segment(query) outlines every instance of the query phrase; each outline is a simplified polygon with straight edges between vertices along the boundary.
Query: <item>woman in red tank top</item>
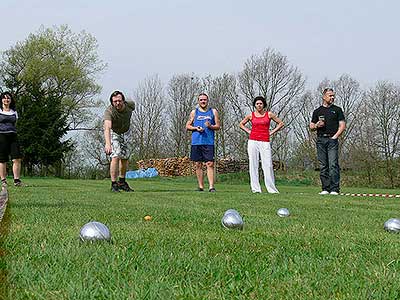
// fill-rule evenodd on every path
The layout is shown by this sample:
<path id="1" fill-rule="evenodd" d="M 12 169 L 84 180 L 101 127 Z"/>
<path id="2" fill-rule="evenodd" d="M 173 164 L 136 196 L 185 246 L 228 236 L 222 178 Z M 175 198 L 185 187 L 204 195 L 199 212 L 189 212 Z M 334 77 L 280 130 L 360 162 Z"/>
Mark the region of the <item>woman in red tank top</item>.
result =
<path id="1" fill-rule="evenodd" d="M 284 124 L 275 114 L 270 111 L 266 111 L 265 108 L 267 106 L 265 98 L 260 95 L 253 100 L 253 106 L 255 107 L 255 111 L 245 117 L 240 123 L 240 128 L 249 134 L 248 148 L 249 162 L 249 169 L 251 189 L 253 193 L 261 193 L 261 187 L 259 181 L 259 174 L 258 170 L 260 157 L 264 176 L 264 180 L 266 188 L 269 193 L 279 193 L 275 185 L 272 160 L 272 155 L 270 143 L 270 137 L 282 128 Z M 274 129 L 270 131 L 270 121 L 273 120 L 277 125 Z M 249 121 L 252 125 L 250 130 L 246 125 Z"/>

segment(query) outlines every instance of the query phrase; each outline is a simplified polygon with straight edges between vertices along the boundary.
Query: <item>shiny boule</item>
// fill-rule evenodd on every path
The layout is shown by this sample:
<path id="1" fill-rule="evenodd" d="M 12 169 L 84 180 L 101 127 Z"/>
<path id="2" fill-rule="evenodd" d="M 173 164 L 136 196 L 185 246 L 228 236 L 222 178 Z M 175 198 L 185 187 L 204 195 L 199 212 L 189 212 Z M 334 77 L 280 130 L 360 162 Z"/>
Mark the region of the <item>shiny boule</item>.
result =
<path id="1" fill-rule="evenodd" d="M 384 223 L 384 229 L 389 232 L 394 233 L 399 233 L 400 231 L 400 219 L 396 218 L 392 218 L 388 220 Z"/>
<path id="2" fill-rule="evenodd" d="M 279 210 L 278 208 L 277 215 L 280 217 L 286 217 L 290 216 L 290 213 L 288 209 L 286 208 L 280 208 Z"/>
<path id="3" fill-rule="evenodd" d="M 239 212 L 237 210 L 233 209 L 229 209 L 225 211 L 224 215 L 226 215 L 230 213 L 235 214 L 240 216 Z"/>
<path id="4" fill-rule="evenodd" d="M 111 234 L 107 226 L 99 222 L 93 221 L 86 224 L 81 228 L 80 233 L 80 239 L 83 241 L 110 241 L 111 239 Z"/>
<path id="5" fill-rule="evenodd" d="M 229 211 L 229 210 L 225 212 L 221 220 L 222 226 L 229 229 L 239 229 L 239 230 L 243 229 L 243 227 L 244 223 L 242 218 L 238 212 L 236 211 Z"/>

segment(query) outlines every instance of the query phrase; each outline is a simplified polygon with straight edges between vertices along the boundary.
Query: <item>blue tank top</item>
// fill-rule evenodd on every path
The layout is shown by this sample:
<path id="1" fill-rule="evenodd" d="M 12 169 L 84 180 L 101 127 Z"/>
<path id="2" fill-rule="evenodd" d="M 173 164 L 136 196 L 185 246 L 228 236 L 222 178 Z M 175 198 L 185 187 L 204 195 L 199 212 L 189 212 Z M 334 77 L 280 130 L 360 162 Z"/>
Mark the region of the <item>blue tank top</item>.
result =
<path id="1" fill-rule="evenodd" d="M 205 112 L 201 112 L 197 107 L 195 111 L 195 116 L 193 126 L 196 126 L 195 127 L 199 126 L 205 129 L 203 132 L 193 131 L 192 134 L 192 145 L 214 145 L 214 137 L 215 135 L 214 130 L 209 129 L 205 126 L 205 122 L 208 120 L 211 124 L 211 125 L 215 125 L 215 119 L 214 114 L 211 108 L 210 108 Z"/>

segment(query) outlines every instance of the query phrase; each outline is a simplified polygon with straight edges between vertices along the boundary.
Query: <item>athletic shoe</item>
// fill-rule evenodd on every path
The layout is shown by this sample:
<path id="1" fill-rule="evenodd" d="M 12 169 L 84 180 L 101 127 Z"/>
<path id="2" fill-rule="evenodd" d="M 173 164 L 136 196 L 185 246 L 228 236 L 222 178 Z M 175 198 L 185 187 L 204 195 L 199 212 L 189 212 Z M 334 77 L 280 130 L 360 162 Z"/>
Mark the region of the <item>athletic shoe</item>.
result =
<path id="1" fill-rule="evenodd" d="M 335 196 L 339 195 L 339 193 L 335 191 L 330 192 L 330 195 L 335 195 Z"/>
<path id="2" fill-rule="evenodd" d="M 320 192 L 319 195 L 327 195 L 330 193 L 328 191 L 324 190 Z"/>
<path id="3" fill-rule="evenodd" d="M 20 181 L 17 182 L 14 182 L 14 186 L 19 187 L 25 187 L 28 185 Z"/>
<path id="4" fill-rule="evenodd" d="M 1 180 L 2 189 L 3 188 L 7 188 L 7 181 L 5 180 Z"/>
<path id="5" fill-rule="evenodd" d="M 118 185 L 119 184 L 112 184 L 111 187 L 111 192 L 120 192 Z"/>
<path id="6" fill-rule="evenodd" d="M 120 190 L 127 192 L 133 192 L 134 190 L 130 188 L 127 182 L 118 182 L 118 186 L 119 190 Z"/>
<path id="7" fill-rule="evenodd" d="M 211 188 L 210 187 L 209 192 L 216 192 L 216 189 L 215 188 Z"/>
<path id="8" fill-rule="evenodd" d="M 203 190 L 204 192 L 204 188 L 202 188 L 198 187 L 196 191 L 202 192 Z"/>

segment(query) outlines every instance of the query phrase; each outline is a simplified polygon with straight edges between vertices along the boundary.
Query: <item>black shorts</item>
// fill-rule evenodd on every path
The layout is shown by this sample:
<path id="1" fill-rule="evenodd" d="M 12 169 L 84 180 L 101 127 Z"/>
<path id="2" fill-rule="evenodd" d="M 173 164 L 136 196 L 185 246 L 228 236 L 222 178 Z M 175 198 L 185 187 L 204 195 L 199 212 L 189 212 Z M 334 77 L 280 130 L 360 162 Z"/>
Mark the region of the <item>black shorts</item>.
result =
<path id="1" fill-rule="evenodd" d="M 190 158 L 192 161 L 199 162 L 203 162 L 214 161 L 214 145 L 192 145 L 191 148 L 191 153 Z"/>
<path id="2" fill-rule="evenodd" d="M 15 159 L 22 158 L 22 155 L 16 133 L 0 133 L 0 161 L 1 163 L 8 162 L 11 155 L 11 159 Z"/>

